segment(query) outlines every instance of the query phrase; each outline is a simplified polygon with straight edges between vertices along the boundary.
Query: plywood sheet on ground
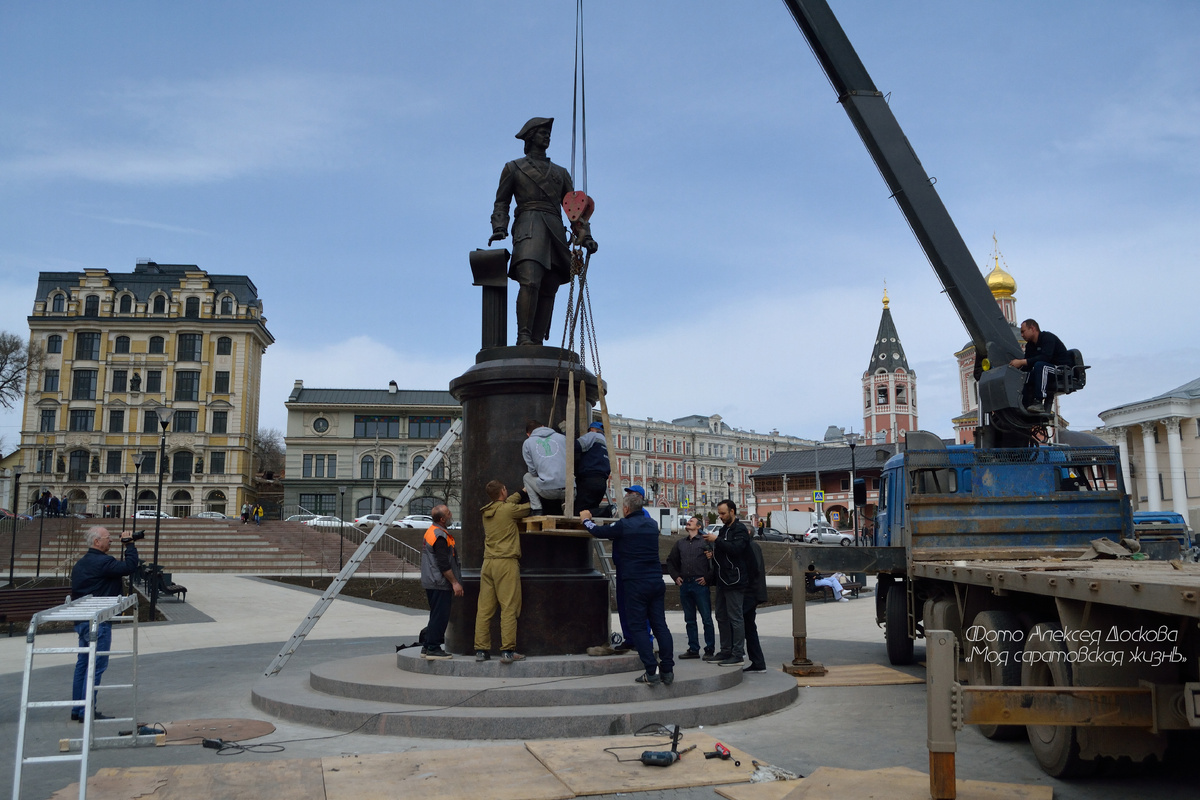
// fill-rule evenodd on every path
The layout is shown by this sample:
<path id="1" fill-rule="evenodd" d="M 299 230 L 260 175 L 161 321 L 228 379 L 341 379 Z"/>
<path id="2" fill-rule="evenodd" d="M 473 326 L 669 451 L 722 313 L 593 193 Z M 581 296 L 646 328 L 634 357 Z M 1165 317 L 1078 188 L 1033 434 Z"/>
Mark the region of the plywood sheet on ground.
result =
<path id="1" fill-rule="evenodd" d="M 88 780 L 88 800 L 136 800 L 141 797 L 156 800 L 285 800 L 325 800 L 326 796 L 322 781 L 321 762 L 317 759 L 291 759 L 274 761 L 222 763 L 218 764 L 102 769 Z M 79 796 L 77 782 L 53 795 L 52 800 L 73 800 Z"/>
<path id="2" fill-rule="evenodd" d="M 827 767 L 819 767 L 785 796 L 785 800 L 827 800 L 832 797 L 891 800 L 926 800 L 929 796 L 929 778 L 927 774 L 906 768 L 893 768 L 861 771 Z M 1051 800 L 1053 793 L 1051 787 L 966 780 L 957 780 L 956 785 L 958 800 Z"/>
<path id="3" fill-rule="evenodd" d="M 827 666 L 827 674 L 822 676 L 798 676 L 797 681 L 800 686 L 807 687 L 832 686 L 863 686 L 912 684 L 925 683 L 925 679 L 877 664 L 862 664 L 856 665 Z"/>
<path id="4" fill-rule="evenodd" d="M 751 756 L 724 742 L 732 752 L 731 760 L 705 759 L 702 753 L 714 750 L 715 738 L 702 733 L 684 730 L 679 749 L 695 744 L 697 748 L 683 755 L 680 762 L 668 767 L 653 767 L 640 764 L 640 754 L 646 750 L 670 750 L 670 735 L 634 736 L 527 742 L 525 747 L 576 795 L 613 794 L 619 792 L 647 791 L 746 782 L 753 771 Z M 735 767 L 734 760 L 741 760 L 741 767 Z"/>
<path id="5" fill-rule="evenodd" d="M 573 792 L 558 779 L 521 745 L 384 754 L 359 755 L 323 758 L 322 763 L 327 800 L 391 800 L 398 797 L 413 797 L 422 800 L 460 800 L 464 798 L 486 798 L 490 800 L 565 800 L 574 796 Z"/>
<path id="6" fill-rule="evenodd" d="M 781 800 L 798 786 L 798 781 L 790 780 L 788 781 L 776 781 L 761 783 L 753 783 L 726 785 L 716 789 L 717 794 L 730 800 Z M 840 800 L 848 800 L 846 797 Z"/>
<path id="7" fill-rule="evenodd" d="M 275 726 L 269 722 L 261 720 L 234 718 L 182 720 L 164 723 L 167 745 L 197 745 L 205 738 L 218 738 L 231 742 L 239 742 L 268 735 L 276 730 Z"/>

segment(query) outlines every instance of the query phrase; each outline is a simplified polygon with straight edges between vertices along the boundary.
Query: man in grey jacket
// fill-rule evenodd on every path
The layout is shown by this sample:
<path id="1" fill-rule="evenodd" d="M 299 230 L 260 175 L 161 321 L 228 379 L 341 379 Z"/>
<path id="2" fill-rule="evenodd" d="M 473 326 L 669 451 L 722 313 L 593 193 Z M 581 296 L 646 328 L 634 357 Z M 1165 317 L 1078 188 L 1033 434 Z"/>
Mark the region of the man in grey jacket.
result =
<path id="1" fill-rule="evenodd" d="M 428 624 L 422 633 L 422 648 L 421 655 L 422 659 L 439 660 L 449 659 L 453 656 L 443 648 L 453 597 L 463 597 L 464 591 L 461 581 L 461 568 L 456 549 L 456 543 L 448 528 L 453 519 L 452 513 L 446 505 L 438 505 L 431 510 L 432 524 L 424 534 L 421 556 L 421 582 L 426 591 L 430 612 Z"/>
<path id="2" fill-rule="evenodd" d="M 565 497 L 566 477 L 566 440 L 564 435 L 555 431 L 536 420 L 528 420 L 526 426 L 527 439 L 522 446 L 522 454 L 528 470 L 522 480 L 531 506 L 530 514 L 535 516 L 543 513 L 543 499 L 561 500 Z"/>

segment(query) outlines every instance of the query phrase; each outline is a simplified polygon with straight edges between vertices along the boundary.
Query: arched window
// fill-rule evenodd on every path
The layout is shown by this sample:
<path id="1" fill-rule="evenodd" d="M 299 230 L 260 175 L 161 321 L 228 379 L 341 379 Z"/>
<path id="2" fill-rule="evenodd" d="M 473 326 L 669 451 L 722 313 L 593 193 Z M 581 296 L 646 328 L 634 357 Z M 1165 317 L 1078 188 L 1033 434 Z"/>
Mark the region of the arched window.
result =
<path id="1" fill-rule="evenodd" d="M 61 294 L 56 294 L 52 297 L 51 304 L 51 310 L 55 313 L 61 313 L 65 311 L 65 296 Z"/>
<path id="2" fill-rule="evenodd" d="M 220 305 L 220 315 L 233 315 L 233 300 L 229 297 L 222 297 Z"/>
<path id="3" fill-rule="evenodd" d="M 128 354 L 130 351 L 130 337 L 121 335 L 117 337 L 115 340 L 114 352 L 118 354 Z"/>
<path id="4" fill-rule="evenodd" d="M 369 455 L 363 457 L 360 463 L 360 479 L 369 480 L 374 478 L 374 458 Z"/>
<path id="5" fill-rule="evenodd" d="M 436 498 L 430 497 L 420 497 L 412 500 L 409 504 L 409 514 L 418 514 L 429 515 L 434 507 L 437 503 Z"/>
<path id="6" fill-rule="evenodd" d="M 216 355 L 230 355 L 232 350 L 232 341 L 230 337 L 219 337 L 217 341 L 217 346 Z"/>
<path id="7" fill-rule="evenodd" d="M 380 457 L 379 472 L 379 476 L 381 480 L 390 480 L 393 476 L 393 459 L 388 454 Z"/>
<path id="8" fill-rule="evenodd" d="M 880 406 L 886 406 L 889 401 L 889 395 L 887 386 L 876 386 L 876 404 Z"/>
<path id="9" fill-rule="evenodd" d="M 907 405 L 907 391 L 906 386 L 902 384 L 898 384 L 895 389 L 895 401 L 897 405 Z"/>
<path id="10" fill-rule="evenodd" d="M 152 336 L 149 341 L 149 347 L 148 352 L 151 354 L 163 354 L 165 341 L 163 337 L 159 336 Z"/>
<path id="11" fill-rule="evenodd" d="M 100 300 L 99 296 L 95 295 L 89 295 L 85 298 L 84 317 L 98 317 Z"/>
<path id="12" fill-rule="evenodd" d="M 183 490 L 178 490 L 172 494 L 172 515 L 181 518 L 185 518 L 190 517 L 192 497 L 189 491 Z"/>
<path id="13" fill-rule="evenodd" d="M 166 301 L 164 296 L 158 294 L 153 301 L 153 314 L 162 314 L 166 312 Z"/>
<path id="14" fill-rule="evenodd" d="M 123 503 L 121 493 L 115 490 L 109 490 L 104 492 L 101 498 L 102 502 L 102 516 L 106 518 L 118 518 L 122 515 Z"/>
<path id="15" fill-rule="evenodd" d="M 415 475 L 419 469 L 423 466 L 425 460 L 425 456 L 415 456 L 412 462 L 413 475 Z"/>
<path id="16" fill-rule="evenodd" d="M 188 318 L 199 318 L 200 314 L 200 299 L 196 297 L 188 297 L 185 301 L 185 312 L 184 316 Z"/>
<path id="17" fill-rule="evenodd" d="M 121 296 L 119 303 L 119 313 L 127 314 L 132 312 L 132 297 L 127 294 Z"/>
<path id="18" fill-rule="evenodd" d="M 371 497 L 366 497 L 359 499 L 356 503 L 356 516 L 360 517 L 364 515 L 374 513 L 378 514 L 383 513 L 383 510 L 391 504 L 386 498 L 380 496 L 376 496 L 373 503 Z"/>
<path id="19" fill-rule="evenodd" d="M 89 454 L 87 450 L 76 450 L 71 452 L 69 458 L 69 466 L 68 479 L 72 481 L 79 481 L 86 480 L 89 462 Z"/>
<path id="20" fill-rule="evenodd" d="M 223 491 L 213 490 L 208 493 L 205 500 L 205 510 L 217 512 L 222 514 L 226 512 L 227 504 L 227 498 Z"/>
<path id="21" fill-rule="evenodd" d="M 53 354 L 62 353 L 62 336 L 55 334 L 48 337 L 46 349 L 47 353 Z"/>

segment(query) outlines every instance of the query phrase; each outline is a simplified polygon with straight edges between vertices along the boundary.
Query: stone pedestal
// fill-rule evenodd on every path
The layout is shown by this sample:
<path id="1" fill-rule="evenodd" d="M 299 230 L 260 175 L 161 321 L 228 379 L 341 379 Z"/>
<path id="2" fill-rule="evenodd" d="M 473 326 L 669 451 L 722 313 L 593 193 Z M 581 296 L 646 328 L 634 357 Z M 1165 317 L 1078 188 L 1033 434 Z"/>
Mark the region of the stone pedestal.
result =
<path id="1" fill-rule="evenodd" d="M 474 652 L 474 627 L 483 554 L 483 530 L 479 510 L 489 502 L 483 487 L 491 480 L 499 479 L 512 491 L 521 488 L 525 466 L 521 453 L 527 419 L 550 421 L 555 377 L 561 378 L 553 415 L 555 425 L 565 418 L 568 368 L 574 362 L 576 390 L 581 379 L 586 383 L 586 397 L 576 399 L 591 408 L 598 400 L 597 377 L 579 367 L 576 354 L 556 348 L 523 346 L 485 348 L 478 353 L 476 364 L 450 383 L 450 391 L 463 407 L 462 465 L 463 487 L 461 530 L 455 533 L 464 570 L 465 597 L 454 599 L 445 645 L 453 653 L 466 654 Z M 610 616 L 608 582 L 592 565 L 592 543 L 588 537 L 523 534 L 521 567 L 523 602 L 518 628 L 518 650 L 528 655 L 564 655 L 582 652 L 589 646 L 607 643 Z M 498 613 L 493 621 L 492 650 L 500 648 Z"/>

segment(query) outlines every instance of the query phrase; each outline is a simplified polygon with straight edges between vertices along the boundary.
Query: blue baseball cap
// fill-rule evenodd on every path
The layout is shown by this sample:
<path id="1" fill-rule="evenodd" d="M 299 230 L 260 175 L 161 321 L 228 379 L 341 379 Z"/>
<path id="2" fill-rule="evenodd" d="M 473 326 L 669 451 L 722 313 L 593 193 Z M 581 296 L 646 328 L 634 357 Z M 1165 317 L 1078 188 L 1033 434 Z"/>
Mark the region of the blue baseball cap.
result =
<path id="1" fill-rule="evenodd" d="M 628 487 L 623 491 L 628 492 L 635 492 L 640 495 L 641 495 L 644 500 L 645 496 L 645 492 L 642 486 L 638 485 Z"/>
<path id="2" fill-rule="evenodd" d="M 593 421 L 589 426 L 589 430 L 594 430 L 603 431 L 603 427 L 602 422 L 598 421 Z"/>

